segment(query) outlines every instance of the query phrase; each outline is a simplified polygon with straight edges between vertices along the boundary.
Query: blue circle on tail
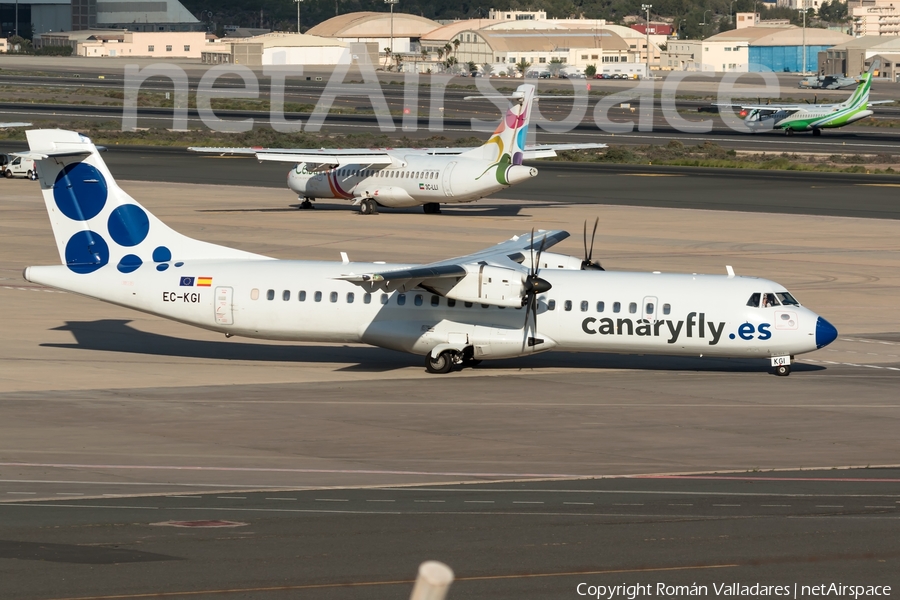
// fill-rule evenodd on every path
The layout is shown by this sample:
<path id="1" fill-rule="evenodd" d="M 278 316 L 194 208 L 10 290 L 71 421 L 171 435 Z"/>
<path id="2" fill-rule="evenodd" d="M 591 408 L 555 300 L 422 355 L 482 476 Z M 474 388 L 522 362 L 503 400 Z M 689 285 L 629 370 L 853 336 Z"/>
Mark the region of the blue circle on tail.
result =
<path id="1" fill-rule="evenodd" d="M 144 240 L 149 232 L 150 223 L 146 212 L 139 206 L 132 204 L 128 204 L 117 207 L 110 215 L 108 221 L 108 231 L 113 240 L 119 245 L 129 247 L 136 246 Z"/>
<path id="2" fill-rule="evenodd" d="M 172 260 L 172 255 L 170 249 L 164 246 L 160 246 L 155 248 L 152 254 L 152 258 L 154 262 L 166 262 Z"/>
<path id="3" fill-rule="evenodd" d="M 76 221 L 86 221 L 98 215 L 104 207 L 108 197 L 108 188 L 105 179 L 98 169 L 83 162 L 77 162 L 65 166 L 59 173 L 56 178 L 53 189 L 54 200 L 60 211 L 69 218 Z"/>
<path id="4" fill-rule="evenodd" d="M 97 232 L 87 231 L 79 231 L 72 236 L 67 243 L 65 251 L 66 266 L 75 273 L 85 274 L 93 272 L 109 263 L 109 248 L 105 240 Z"/>
<path id="5" fill-rule="evenodd" d="M 118 263 L 117 268 L 121 273 L 130 273 L 138 269 L 142 264 L 142 260 L 137 255 L 130 254 L 123 257 Z"/>

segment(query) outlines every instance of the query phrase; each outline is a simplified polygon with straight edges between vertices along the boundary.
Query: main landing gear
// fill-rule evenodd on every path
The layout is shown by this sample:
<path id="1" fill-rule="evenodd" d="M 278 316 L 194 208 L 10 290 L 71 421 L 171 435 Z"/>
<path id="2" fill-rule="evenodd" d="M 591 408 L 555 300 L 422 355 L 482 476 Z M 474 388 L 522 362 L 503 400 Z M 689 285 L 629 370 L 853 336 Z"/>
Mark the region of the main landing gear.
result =
<path id="1" fill-rule="evenodd" d="M 821 129 L 813 129 L 812 133 L 813 133 L 814 136 L 821 136 L 822 134 L 822 133 Z"/>
<path id="2" fill-rule="evenodd" d="M 315 207 L 312 203 L 311 198 L 306 197 L 308 198 L 304 198 L 298 207 L 298 209 L 303 210 L 308 210 L 315 209 Z"/>
<path id="3" fill-rule="evenodd" d="M 441 214 L 440 204 L 435 202 L 431 203 L 425 203 L 423 206 L 423 210 L 425 214 Z"/>
<path id="4" fill-rule="evenodd" d="M 425 365 L 427 373 L 438 374 L 444 374 L 449 373 L 453 369 L 455 365 L 459 365 L 464 368 L 478 366 L 482 361 L 474 358 L 474 349 L 470 346 L 461 351 L 451 350 L 445 350 L 439 353 L 437 357 L 433 357 L 430 353 L 425 357 Z"/>
<path id="5" fill-rule="evenodd" d="M 378 214 L 377 204 L 374 199 L 370 198 L 363 198 L 359 205 L 359 214 L 363 215 L 367 215 Z"/>

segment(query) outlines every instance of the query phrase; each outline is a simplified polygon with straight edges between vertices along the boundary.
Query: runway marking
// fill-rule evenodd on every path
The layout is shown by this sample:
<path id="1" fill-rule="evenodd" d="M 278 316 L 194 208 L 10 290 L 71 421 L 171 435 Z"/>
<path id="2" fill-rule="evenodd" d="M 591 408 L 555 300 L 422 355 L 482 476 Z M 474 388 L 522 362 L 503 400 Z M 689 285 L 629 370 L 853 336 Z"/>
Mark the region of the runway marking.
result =
<path id="1" fill-rule="evenodd" d="M 857 186 L 874 187 L 900 187 L 900 184 L 884 183 L 864 183 L 862 184 L 856 184 Z"/>
<path id="2" fill-rule="evenodd" d="M 414 500 L 415 503 L 444 503 L 447 501 L 443 500 Z"/>
<path id="3" fill-rule="evenodd" d="M 644 177 L 684 177 L 684 174 L 653 173 L 618 173 L 617 175 L 621 176 Z"/>
<path id="4" fill-rule="evenodd" d="M 894 509 L 897 507 L 892 505 L 890 506 L 865 506 L 865 508 L 872 509 Z"/>
<path id="5" fill-rule="evenodd" d="M 396 500 L 390 499 L 368 499 L 367 502 L 396 502 Z"/>
<path id="6" fill-rule="evenodd" d="M 511 503 L 516 504 L 544 504 L 544 502 L 542 501 L 514 501 Z"/>
<path id="7" fill-rule="evenodd" d="M 297 499 L 298 498 L 277 497 L 268 497 L 264 499 L 266 500 L 287 501 L 296 501 Z"/>
<path id="8" fill-rule="evenodd" d="M 844 506 L 842 505 L 816 505 L 816 508 L 844 508 Z"/>
<path id="9" fill-rule="evenodd" d="M 6 493 L 8 494 L 23 495 L 35 495 L 36 493 L 37 492 L 19 491 L 10 491 Z"/>
<path id="10" fill-rule="evenodd" d="M 173 592 L 157 592 L 130 594 L 58 598 L 54 600 L 130 600 L 144 598 L 155 598 L 231 594 L 244 594 L 252 592 L 271 592 L 322 589 L 409 585 L 415 583 L 414 579 L 400 580 L 296 585 L 244 588 L 229 588 Z M 618 574 L 668 572 L 733 568 L 742 566 L 738 564 L 708 564 L 671 567 L 651 567 L 559 572 L 472 576 L 468 577 L 454 577 L 454 583 L 466 582 L 544 578 L 607 575 Z"/>
<path id="11" fill-rule="evenodd" d="M 594 505 L 594 503 L 584 502 L 565 502 L 562 504 L 567 505 Z"/>
<path id="12" fill-rule="evenodd" d="M 347 502 L 350 500 L 346 499 L 340 499 L 320 498 L 316 498 L 315 501 L 330 502 Z"/>
<path id="13" fill-rule="evenodd" d="M 217 499 L 239 499 L 244 500 L 248 498 L 246 497 L 224 496 L 223 496 L 217 496 Z"/>
<path id="14" fill-rule="evenodd" d="M 718 507 L 739 507 L 742 505 L 738 504 L 714 504 L 711 506 Z"/>
<path id="15" fill-rule="evenodd" d="M 464 501 L 464 503 L 495 503 L 495 501 L 474 500 L 473 500 L 467 500 L 469 501 Z"/>
<path id="16" fill-rule="evenodd" d="M 789 507 L 792 505 L 774 504 L 762 504 L 761 507 Z"/>

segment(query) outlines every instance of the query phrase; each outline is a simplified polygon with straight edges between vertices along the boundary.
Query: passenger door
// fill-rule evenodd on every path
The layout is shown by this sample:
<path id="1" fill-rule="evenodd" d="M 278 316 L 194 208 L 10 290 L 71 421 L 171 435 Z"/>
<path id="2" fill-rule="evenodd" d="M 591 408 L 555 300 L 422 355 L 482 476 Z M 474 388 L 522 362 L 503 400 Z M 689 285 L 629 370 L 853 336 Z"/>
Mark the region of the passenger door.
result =
<path id="1" fill-rule="evenodd" d="M 443 174 L 442 183 L 443 189 L 445 196 L 452 196 L 451 179 L 451 174 L 454 167 L 457 163 L 454 161 L 449 163 L 445 169 Z"/>

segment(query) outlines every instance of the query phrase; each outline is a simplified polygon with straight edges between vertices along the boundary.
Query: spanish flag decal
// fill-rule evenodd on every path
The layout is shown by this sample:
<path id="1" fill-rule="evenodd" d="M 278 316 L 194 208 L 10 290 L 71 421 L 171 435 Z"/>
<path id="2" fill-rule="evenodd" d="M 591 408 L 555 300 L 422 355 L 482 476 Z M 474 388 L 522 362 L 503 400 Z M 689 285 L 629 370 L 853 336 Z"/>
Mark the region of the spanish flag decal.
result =
<path id="1" fill-rule="evenodd" d="M 212 283 L 212 277 L 197 277 L 196 284 L 199 287 L 210 287 Z"/>

